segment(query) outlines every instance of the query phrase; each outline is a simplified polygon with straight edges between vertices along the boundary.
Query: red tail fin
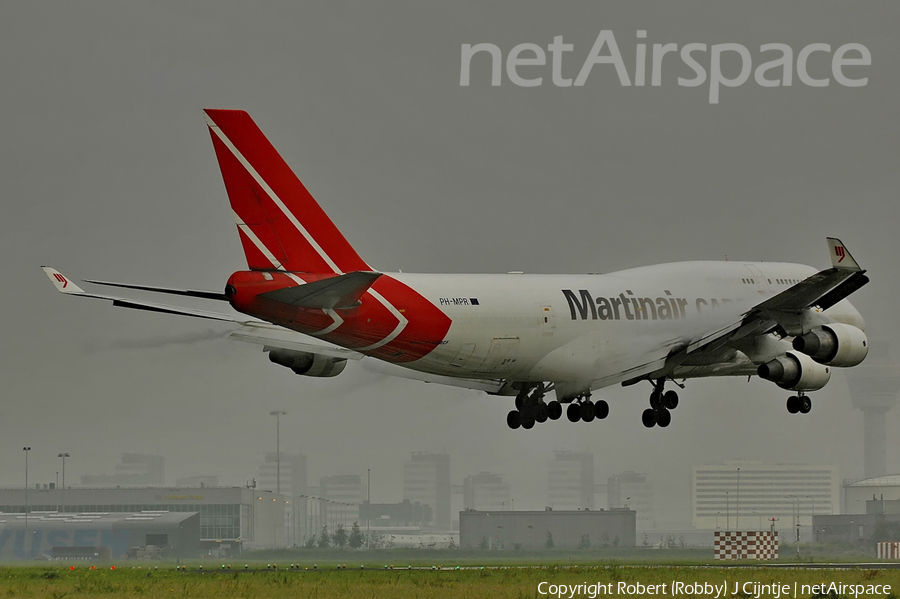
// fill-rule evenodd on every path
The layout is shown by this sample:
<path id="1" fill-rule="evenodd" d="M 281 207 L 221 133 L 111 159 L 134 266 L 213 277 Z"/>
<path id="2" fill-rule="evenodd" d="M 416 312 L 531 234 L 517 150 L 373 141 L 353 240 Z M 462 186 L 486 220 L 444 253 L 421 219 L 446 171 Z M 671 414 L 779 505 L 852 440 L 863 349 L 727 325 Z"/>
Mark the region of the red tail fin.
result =
<path id="1" fill-rule="evenodd" d="M 371 270 L 350 245 L 251 118 L 246 111 L 205 109 L 211 136 L 229 199 L 234 212 L 241 240 L 249 268 L 260 270 L 280 270 L 322 273 L 342 273 Z"/>

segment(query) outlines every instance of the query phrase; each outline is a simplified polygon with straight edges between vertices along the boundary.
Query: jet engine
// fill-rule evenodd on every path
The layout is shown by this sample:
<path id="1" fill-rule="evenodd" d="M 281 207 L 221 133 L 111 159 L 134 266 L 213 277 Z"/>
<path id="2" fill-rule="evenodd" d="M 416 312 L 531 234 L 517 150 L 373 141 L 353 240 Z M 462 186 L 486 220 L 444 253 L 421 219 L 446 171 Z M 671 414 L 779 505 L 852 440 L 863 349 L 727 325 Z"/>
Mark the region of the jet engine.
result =
<path id="1" fill-rule="evenodd" d="M 867 337 L 863 331 L 854 326 L 840 323 L 833 323 L 814 328 L 804 335 L 795 337 L 793 341 L 793 348 L 808 355 L 818 362 L 827 365 L 841 367 L 850 367 L 855 366 L 862 362 L 867 355 L 868 349 Z"/>
<path id="2" fill-rule="evenodd" d="M 347 359 L 335 358 L 312 353 L 284 349 L 268 348 L 269 360 L 274 363 L 289 368 L 298 375 L 318 377 L 335 377 L 345 369 Z"/>
<path id="3" fill-rule="evenodd" d="M 831 372 L 829 367 L 815 361 L 803 353 L 788 351 L 783 355 L 759 366 L 758 373 L 760 377 L 775 383 L 781 388 L 798 391 L 811 391 L 823 388 L 829 381 Z"/>

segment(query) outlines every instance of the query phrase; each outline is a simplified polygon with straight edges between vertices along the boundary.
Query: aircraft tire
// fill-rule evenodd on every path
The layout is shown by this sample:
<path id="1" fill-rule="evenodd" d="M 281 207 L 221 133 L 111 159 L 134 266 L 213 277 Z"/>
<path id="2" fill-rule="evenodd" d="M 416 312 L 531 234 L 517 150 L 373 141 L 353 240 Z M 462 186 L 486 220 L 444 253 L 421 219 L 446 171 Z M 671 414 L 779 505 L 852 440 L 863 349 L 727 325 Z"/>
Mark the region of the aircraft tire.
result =
<path id="1" fill-rule="evenodd" d="M 609 414 L 609 404 L 604 400 L 599 400 L 594 404 L 595 412 L 595 417 L 601 420 L 606 418 Z"/>
<path id="2" fill-rule="evenodd" d="M 798 413 L 800 410 L 800 398 L 796 396 L 790 396 L 787 401 L 787 409 L 789 413 L 794 414 Z"/>
<path id="3" fill-rule="evenodd" d="M 510 429 L 518 429 L 521 425 L 521 413 L 517 410 L 513 410 L 508 413 L 507 418 L 507 423 Z"/>
<path id="4" fill-rule="evenodd" d="M 554 400 L 547 404 L 548 411 L 548 415 L 549 419 L 554 420 L 559 420 L 562 415 L 562 406 L 558 401 Z"/>
<path id="5" fill-rule="evenodd" d="M 534 418 L 537 423 L 542 423 L 546 422 L 549 416 L 548 406 L 545 403 L 541 402 L 535 406 L 533 410 Z"/>
<path id="6" fill-rule="evenodd" d="M 521 420 L 521 424 L 522 428 L 528 430 L 534 427 L 536 420 L 532 417 L 523 417 Z"/>
<path id="7" fill-rule="evenodd" d="M 652 428 L 656 423 L 656 414 L 652 408 L 648 408 L 643 411 L 641 419 L 644 426 L 648 428 Z"/>
<path id="8" fill-rule="evenodd" d="M 661 402 L 662 398 L 660 393 L 654 389 L 650 396 L 650 405 L 652 409 L 657 409 L 661 406 Z"/>
<path id="9" fill-rule="evenodd" d="M 806 414 L 810 412 L 812 407 L 812 402 L 809 397 L 804 395 L 804 396 L 798 398 L 799 400 L 798 405 L 799 413 Z"/>
<path id="10" fill-rule="evenodd" d="M 578 404 L 573 402 L 568 405 L 566 412 L 567 417 L 569 421 L 574 423 L 579 421 L 581 417 L 580 412 L 580 408 Z"/>
<path id="11" fill-rule="evenodd" d="M 678 394 L 673 390 L 669 390 L 664 393 L 662 399 L 662 405 L 666 408 L 670 410 L 674 410 L 678 406 L 679 400 Z"/>
<path id="12" fill-rule="evenodd" d="M 595 418 L 595 412 L 594 405 L 589 399 L 580 404 L 580 410 L 579 408 L 581 420 L 585 422 L 592 422 Z"/>
<path id="13" fill-rule="evenodd" d="M 525 400 L 525 396 L 524 396 L 520 394 L 515 397 L 515 406 L 517 410 L 522 410 Z"/>
<path id="14" fill-rule="evenodd" d="M 662 428 L 668 427 L 671 422 L 671 412 L 664 408 L 655 413 L 656 424 Z"/>

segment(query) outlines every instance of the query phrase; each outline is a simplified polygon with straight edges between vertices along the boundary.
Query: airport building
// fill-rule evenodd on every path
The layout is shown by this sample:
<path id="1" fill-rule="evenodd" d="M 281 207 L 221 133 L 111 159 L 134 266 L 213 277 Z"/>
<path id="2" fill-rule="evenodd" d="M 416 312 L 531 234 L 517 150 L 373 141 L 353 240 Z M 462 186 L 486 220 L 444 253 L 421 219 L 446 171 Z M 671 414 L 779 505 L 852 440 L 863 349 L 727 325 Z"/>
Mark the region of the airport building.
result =
<path id="1" fill-rule="evenodd" d="M 629 508 L 637 512 L 637 529 L 642 530 L 649 530 L 657 528 L 655 520 L 653 498 L 653 489 L 645 474 L 639 474 L 631 471 L 628 471 L 609 477 L 607 486 L 608 500 L 608 507 L 612 509 L 623 508 Z"/>
<path id="2" fill-rule="evenodd" d="M 565 511 L 547 509 L 543 511 L 479 511 L 467 510 L 460 513 L 460 547 L 475 549 L 562 549 L 595 548 L 607 546 L 634 547 L 636 543 L 636 512 L 630 509 Z"/>
<path id="3" fill-rule="evenodd" d="M 196 512 L 162 512 L 158 511 L 81 513 L 33 511 L 29 513 L 0 513 L 0 560 L 34 559 L 40 557 L 65 558 L 103 558 L 122 559 L 130 554 L 136 557 L 139 550 L 144 555 L 157 555 L 170 558 L 196 558 L 203 554 L 200 541 L 200 515 Z"/>
<path id="4" fill-rule="evenodd" d="M 832 514 L 837 512 L 840 504 L 840 483 L 838 467 L 825 465 L 767 464 L 758 461 L 740 460 L 716 465 L 694 466 L 692 476 L 692 522 L 695 528 L 709 530 L 768 529 L 772 518 L 776 518 L 779 530 L 788 530 L 798 524 L 807 527 L 811 525 L 813 514 Z"/>
<path id="5" fill-rule="evenodd" d="M 491 511 L 508 510 L 512 508 L 511 504 L 509 484 L 504 481 L 502 475 L 482 472 L 478 474 L 465 477 L 463 484 L 463 510 Z"/>
<path id="6" fill-rule="evenodd" d="M 57 512 L 64 514 L 92 513 L 131 514 L 145 511 L 179 513 L 195 512 L 199 514 L 199 542 L 204 551 L 235 553 L 243 549 L 259 549 L 285 546 L 285 497 L 274 493 L 239 487 L 212 487 L 187 488 L 153 487 L 115 488 L 28 489 L 27 496 L 25 489 L 0 489 L 0 512 L 22 514 L 35 512 Z"/>
<path id="7" fill-rule="evenodd" d="M 433 520 L 429 523 L 430 527 L 442 531 L 451 531 L 451 515 L 450 508 L 451 496 L 450 463 L 449 455 L 420 452 L 416 452 L 411 454 L 411 459 L 403 464 L 403 499 L 413 503 L 418 503 L 430 506 L 432 510 Z"/>
<path id="8" fill-rule="evenodd" d="M 322 508 L 324 515 L 324 521 L 328 523 L 328 530 L 333 533 L 340 524 L 346 529 L 350 528 L 354 522 L 358 522 L 360 518 L 360 505 L 363 501 L 365 491 L 360 475 L 338 475 L 321 477 L 320 481 L 319 494 L 324 501 Z"/>
<path id="9" fill-rule="evenodd" d="M 865 500 L 865 513 L 855 513 L 835 515 L 814 515 L 814 541 L 819 542 L 837 542 L 850 543 L 864 548 L 873 549 L 876 543 L 883 541 L 896 542 L 900 541 L 900 499 L 887 499 L 872 498 Z"/>
<path id="10" fill-rule="evenodd" d="M 564 451 L 554 451 L 554 459 L 548 463 L 548 499 L 547 506 L 556 510 L 565 510 L 594 509 L 593 499 L 595 490 L 593 454 L 586 452 Z"/>
<path id="11" fill-rule="evenodd" d="M 134 453 L 124 453 L 115 467 L 115 474 L 82 475 L 80 485 L 93 487 L 106 486 L 112 487 L 117 486 L 161 486 L 165 485 L 164 476 L 164 457 L 157 455 Z"/>

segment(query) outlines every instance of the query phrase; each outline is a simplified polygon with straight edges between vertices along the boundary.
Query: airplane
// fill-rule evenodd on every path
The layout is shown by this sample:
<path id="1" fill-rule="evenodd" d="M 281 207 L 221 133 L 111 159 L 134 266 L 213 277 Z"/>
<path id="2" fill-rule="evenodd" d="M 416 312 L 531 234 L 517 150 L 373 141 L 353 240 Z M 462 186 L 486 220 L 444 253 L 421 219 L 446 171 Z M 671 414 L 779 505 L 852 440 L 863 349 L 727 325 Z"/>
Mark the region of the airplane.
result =
<path id="1" fill-rule="evenodd" d="M 563 415 L 572 423 L 606 419 L 610 407 L 604 399 L 592 400 L 592 392 L 617 384 L 651 383 L 649 404 L 640 417 L 645 427 L 668 427 L 680 397 L 667 383 L 684 390 L 685 379 L 719 376 L 758 376 L 794 393 L 786 400 L 789 413 L 808 413 L 813 405 L 808 394 L 827 385 L 833 367 L 851 367 L 863 362 L 869 350 L 863 318 L 846 298 L 868 282 L 868 277 L 839 239 L 827 238 L 832 267 L 820 271 L 802 264 L 729 261 L 695 261 L 652 265 L 603 274 L 559 275 L 521 274 L 432 274 L 388 273 L 373 269 L 352 247 L 252 119 L 244 110 L 206 109 L 208 127 L 249 269 L 232 273 L 222 292 L 89 280 L 92 284 L 227 302 L 238 315 L 87 292 L 52 267 L 42 267 L 61 294 L 109 300 L 116 306 L 230 322 L 239 325 L 230 337 L 262 346 L 270 361 L 305 377 L 339 376 L 350 360 L 365 360 L 380 372 L 516 398 L 506 421 L 511 429 L 528 429 Z"/>

